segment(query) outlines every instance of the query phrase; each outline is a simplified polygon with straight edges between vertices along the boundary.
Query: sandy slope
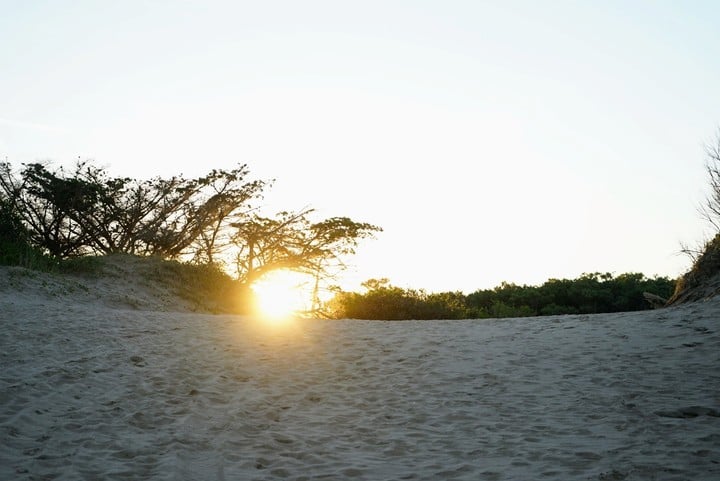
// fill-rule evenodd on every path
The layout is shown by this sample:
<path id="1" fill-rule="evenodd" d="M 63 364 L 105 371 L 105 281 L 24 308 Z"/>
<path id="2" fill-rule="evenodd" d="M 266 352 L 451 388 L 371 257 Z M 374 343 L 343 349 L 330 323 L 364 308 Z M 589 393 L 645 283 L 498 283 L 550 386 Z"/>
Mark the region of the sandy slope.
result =
<path id="1" fill-rule="evenodd" d="M 146 479 L 187 480 L 341 479 L 392 480 L 410 479 L 717 480 L 720 473 L 720 299 L 643 313 L 482 321 L 370 322 L 362 321 L 300 321 L 276 328 L 247 318 L 171 312 L 172 303 L 143 300 L 132 309 L 112 301 L 133 283 L 112 285 L 117 292 L 94 292 L 92 284 L 0 269 L 0 480 Z"/>

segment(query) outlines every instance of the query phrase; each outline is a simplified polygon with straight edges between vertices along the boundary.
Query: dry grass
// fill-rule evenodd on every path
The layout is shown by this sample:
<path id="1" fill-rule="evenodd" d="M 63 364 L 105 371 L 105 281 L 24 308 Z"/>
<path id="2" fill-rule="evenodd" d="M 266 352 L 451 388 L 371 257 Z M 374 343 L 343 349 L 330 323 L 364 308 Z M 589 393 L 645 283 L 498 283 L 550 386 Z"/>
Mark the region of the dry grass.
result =
<path id="1" fill-rule="evenodd" d="M 720 232 L 712 240 L 708 241 L 702 250 L 701 254 L 696 258 L 691 269 L 677 281 L 675 292 L 667 304 L 678 304 L 706 299 L 720 293 Z"/>
<path id="2" fill-rule="evenodd" d="M 216 313 L 244 313 L 246 303 L 242 300 L 240 284 L 215 265 L 197 265 L 162 259 L 158 257 L 143 257 L 124 254 L 114 254 L 109 256 L 93 257 L 83 257 L 63 269 L 64 273 L 87 280 L 101 281 L 108 291 L 116 291 L 117 301 L 131 307 L 135 304 L 144 305 L 140 297 L 155 297 L 162 305 L 170 307 L 174 304 L 181 310 Z"/>

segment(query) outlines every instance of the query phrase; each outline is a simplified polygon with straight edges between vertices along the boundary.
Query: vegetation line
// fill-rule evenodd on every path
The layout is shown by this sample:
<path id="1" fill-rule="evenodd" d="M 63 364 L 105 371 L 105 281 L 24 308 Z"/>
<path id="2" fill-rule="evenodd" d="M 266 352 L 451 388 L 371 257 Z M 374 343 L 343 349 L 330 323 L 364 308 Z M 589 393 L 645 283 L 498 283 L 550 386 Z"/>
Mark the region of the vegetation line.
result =
<path id="1" fill-rule="evenodd" d="M 337 318 L 388 319 L 448 319 L 527 316 L 630 311 L 651 308 L 650 299 L 670 298 L 670 304 L 700 299 L 720 293 L 720 132 L 716 144 L 708 148 L 707 170 L 712 191 L 700 211 L 716 232 L 700 249 L 683 248 L 695 260 L 690 271 L 676 281 L 663 277 L 648 278 L 639 273 L 590 273 L 573 280 L 550 279 L 539 287 L 504 283 L 494 289 L 480 290 L 466 295 L 461 292 L 432 293 L 392 286 L 386 278 L 366 281 L 364 294 L 336 289 L 330 301 L 320 302 L 320 285 L 329 285 L 345 267 L 345 257 L 354 254 L 359 242 L 382 231 L 381 227 L 343 217 L 313 220 L 314 210 L 285 211 L 269 217 L 259 215 L 257 204 L 271 181 L 247 180 L 249 172 L 245 164 L 231 170 L 214 170 L 194 180 L 180 176 L 144 180 L 111 177 L 105 169 L 80 161 L 70 172 L 38 163 L 24 164 L 18 172 L 8 163 L 0 163 L 0 265 L 15 265 L 37 270 L 67 272 L 90 272 L 97 267 L 93 255 L 127 254 L 171 261 L 154 270 L 160 276 L 171 276 L 210 299 L 218 310 L 249 313 L 253 305 L 251 285 L 271 272 L 284 268 L 305 274 L 313 278 L 313 300 L 309 315 Z"/>

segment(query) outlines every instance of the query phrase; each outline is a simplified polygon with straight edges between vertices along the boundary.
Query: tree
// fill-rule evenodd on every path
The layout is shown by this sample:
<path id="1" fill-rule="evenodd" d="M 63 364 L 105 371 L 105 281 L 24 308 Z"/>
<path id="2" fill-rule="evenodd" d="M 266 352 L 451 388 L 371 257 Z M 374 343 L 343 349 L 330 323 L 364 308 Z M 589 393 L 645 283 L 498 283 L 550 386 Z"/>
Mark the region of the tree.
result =
<path id="1" fill-rule="evenodd" d="M 223 264 L 223 259 L 232 256 L 240 283 L 248 287 L 271 271 L 285 268 L 313 276 L 317 302 L 319 285 L 344 268 L 344 257 L 354 253 L 360 240 L 372 236 L 382 229 L 369 223 L 356 222 L 346 217 L 333 217 L 317 222 L 311 221 L 312 209 L 307 208 L 297 212 L 282 212 L 271 218 L 257 214 L 253 201 L 260 198 L 268 182 L 257 180 L 247 182 L 248 169 L 245 164 L 231 170 L 213 170 L 205 176 L 193 179 L 177 176 L 144 180 L 110 176 L 107 171 L 88 162 L 78 162 L 69 172 L 61 168 L 53 170 L 41 163 L 26 164 L 17 175 L 8 163 L 0 164 L 0 198 L 4 225 L 13 226 L 13 233 L 22 232 L 28 244 L 57 259 L 88 254 L 126 253 L 140 255 L 155 255 L 166 259 L 189 258 L 200 264 Z"/>
<path id="2" fill-rule="evenodd" d="M 702 217 L 714 227 L 716 232 L 720 232 L 720 131 L 718 131 L 715 143 L 706 145 L 706 153 L 708 158 L 706 164 L 706 169 L 708 176 L 710 187 L 710 192 L 704 204 L 700 209 Z"/>
<path id="3" fill-rule="evenodd" d="M 245 165 L 229 170 L 213 170 L 205 176 L 191 180 L 178 175 L 168 178 L 155 177 L 149 180 L 110 177 L 105 170 L 86 162 L 78 162 L 69 174 L 64 169 L 51 170 L 39 163 L 25 165 L 18 178 L 7 163 L 0 165 L 0 190 L 27 229 L 30 242 L 58 258 L 91 253 L 100 254 L 125 253 L 175 258 L 189 254 L 202 262 L 212 263 L 229 242 L 229 224 L 251 211 L 250 200 L 260 197 L 266 183 L 262 181 L 244 181 L 249 171 Z"/>
<path id="4" fill-rule="evenodd" d="M 307 274 L 315 277 L 316 281 L 326 276 L 331 276 L 334 268 L 344 269 L 343 257 L 354 253 L 360 240 L 371 237 L 382 229 L 372 224 L 356 222 L 346 217 L 333 217 L 314 223 L 308 218 L 315 210 L 306 208 L 298 212 L 280 212 L 273 218 L 254 215 L 242 222 L 231 224 L 237 229 L 233 239 L 237 248 L 236 261 L 237 278 L 245 285 L 249 286 L 270 272 L 279 269 L 287 269 Z"/>
<path id="5" fill-rule="evenodd" d="M 709 291 L 705 286 L 720 272 L 720 128 L 716 135 L 715 143 L 706 145 L 706 152 L 707 156 L 706 169 L 710 186 L 710 191 L 703 204 L 699 209 L 702 218 L 710 224 L 714 230 L 713 234 L 702 241 L 694 248 L 681 243 L 681 252 L 689 256 L 692 261 L 691 269 L 678 279 L 675 292 L 669 300 L 668 305 L 695 300 L 707 296 Z"/>
<path id="6" fill-rule="evenodd" d="M 9 208 L 17 217 L 26 230 L 28 242 L 55 257 L 60 258 L 83 254 L 88 243 L 88 235 L 69 213 L 73 209 L 88 208 L 98 193 L 93 186 L 76 179 L 68 180 L 49 171 L 41 164 L 28 164 L 22 171 L 19 178 L 15 176 L 9 163 L 1 163 L 0 168 L 0 188 Z"/>
<path id="7" fill-rule="evenodd" d="M 103 195 L 97 209 L 74 212 L 78 220 L 92 234 L 93 248 L 102 253 L 123 252 L 145 255 L 157 255 L 168 258 L 177 258 L 184 255 L 190 255 L 200 263 L 213 263 L 218 253 L 227 243 L 223 237 L 228 230 L 230 221 L 251 208 L 249 204 L 252 199 L 259 197 L 265 185 L 263 181 L 244 181 L 249 171 L 244 164 L 232 170 L 213 170 L 207 175 L 194 179 L 186 179 L 181 176 L 174 176 L 167 179 L 158 177 L 144 181 L 122 178 L 108 178 L 101 169 L 85 169 L 83 176 L 102 186 Z"/>
<path id="8" fill-rule="evenodd" d="M 255 199 L 261 198 L 264 189 L 270 182 L 258 180 L 247 182 L 243 181 L 249 173 L 247 165 L 242 165 L 237 168 L 229 171 L 213 169 L 208 175 L 200 179 L 200 184 L 206 196 L 205 200 L 197 209 L 197 214 L 203 221 L 198 237 L 193 245 L 193 259 L 199 263 L 216 263 L 233 243 L 233 238 L 231 225 L 239 223 L 241 219 L 245 219 L 254 208 L 250 203 Z"/>

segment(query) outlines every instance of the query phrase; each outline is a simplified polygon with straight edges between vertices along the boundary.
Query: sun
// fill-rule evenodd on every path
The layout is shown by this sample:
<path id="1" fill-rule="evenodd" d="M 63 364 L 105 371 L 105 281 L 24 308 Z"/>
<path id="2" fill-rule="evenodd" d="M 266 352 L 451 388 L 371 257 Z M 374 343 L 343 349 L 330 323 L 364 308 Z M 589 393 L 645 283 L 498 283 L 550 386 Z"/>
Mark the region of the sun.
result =
<path id="1" fill-rule="evenodd" d="M 307 292 L 307 276 L 287 270 L 279 270 L 270 273 L 252 285 L 259 315 L 269 319 L 276 320 L 289 319 L 299 312 L 307 309 L 311 295 Z"/>

